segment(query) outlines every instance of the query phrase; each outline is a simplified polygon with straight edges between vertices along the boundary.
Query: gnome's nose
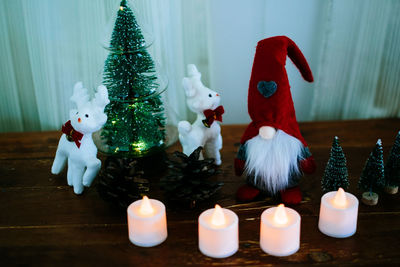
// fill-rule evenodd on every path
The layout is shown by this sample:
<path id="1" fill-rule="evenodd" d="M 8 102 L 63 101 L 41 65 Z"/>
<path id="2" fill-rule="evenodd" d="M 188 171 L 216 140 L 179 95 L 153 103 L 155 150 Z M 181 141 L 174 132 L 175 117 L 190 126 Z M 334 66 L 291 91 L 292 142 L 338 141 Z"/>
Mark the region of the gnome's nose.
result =
<path id="1" fill-rule="evenodd" d="M 264 126 L 259 129 L 259 135 L 264 139 L 271 139 L 275 136 L 276 132 L 276 129 L 272 127 L 268 126 Z"/>

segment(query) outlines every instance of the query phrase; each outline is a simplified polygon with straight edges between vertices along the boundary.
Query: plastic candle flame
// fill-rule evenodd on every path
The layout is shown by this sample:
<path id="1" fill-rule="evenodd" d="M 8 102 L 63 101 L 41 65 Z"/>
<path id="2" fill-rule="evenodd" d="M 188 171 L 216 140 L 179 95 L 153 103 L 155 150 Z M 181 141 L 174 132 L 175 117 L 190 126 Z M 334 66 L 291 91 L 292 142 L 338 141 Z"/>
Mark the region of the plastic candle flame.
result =
<path id="1" fill-rule="evenodd" d="M 121 12 L 123 9 L 123 7 L 121 5 L 120 8 Z"/>
<path id="2" fill-rule="evenodd" d="M 142 200 L 141 204 L 139 208 L 139 213 L 145 217 L 150 216 L 154 213 L 154 210 L 150 202 L 148 197 L 146 196 L 144 196 Z"/>
<path id="3" fill-rule="evenodd" d="M 333 199 L 333 205 L 337 208 L 346 208 L 347 204 L 347 199 L 344 190 L 341 188 L 339 188 Z"/>
<path id="4" fill-rule="evenodd" d="M 222 227 L 226 224 L 226 220 L 225 215 L 221 207 L 217 204 L 216 203 L 214 211 L 211 217 L 211 224 L 216 227 Z"/>
<path id="5" fill-rule="evenodd" d="M 284 225 L 288 223 L 288 217 L 285 208 L 284 204 L 281 204 L 276 208 L 273 219 L 276 224 L 279 225 Z"/>

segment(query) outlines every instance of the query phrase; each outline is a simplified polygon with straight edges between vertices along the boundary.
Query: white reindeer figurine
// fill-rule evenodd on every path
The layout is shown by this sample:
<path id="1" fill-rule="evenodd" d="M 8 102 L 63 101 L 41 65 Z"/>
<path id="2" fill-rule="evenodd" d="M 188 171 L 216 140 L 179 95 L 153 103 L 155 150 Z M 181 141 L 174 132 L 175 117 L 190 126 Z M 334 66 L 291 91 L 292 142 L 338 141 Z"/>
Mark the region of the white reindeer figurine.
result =
<path id="1" fill-rule="evenodd" d="M 222 122 L 222 115 L 224 112 L 223 106 L 219 106 L 220 102 L 220 95 L 217 93 L 204 86 L 201 81 L 201 74 L 193 64 L 189 64 L 187 67 L 189 77 L 183 78 L 183 85 L 187 99 L 187 104 L 190 110 L 191 110 L 197 114 L 197 119 L 192 125 L 187 121 L 181 121 L 178 123 L 179 139 L 182 146 L 184 154 L 189 155 L 197 148 L 200 146 L 204 147 L 206 157 L 215 159 L 215 165 L 221 165 L 221 158 L 219 150 L 222 148 L 222 139 L 220 125 L 216 122 L 217 120 Z"/>
<path id="2" fill-rule="evenodd" d="M 73 186 L 75 194 L 82 194 L 84 186 L 89 187 L 99 171 L 101 166 L 101 162 L 97 157 L 97 149 L 92 138 L 92 133 L 98 131 L 105 124 L 107 117 L 104 111 L 105 106 L 110 102 L 108 98 L 108 92 L 106 87 L 101 85 L 97 88 L 97 92 L 94 99 L 90 101 L 87 89 L 83 88 L 82 82 L 75 83 L 73 95 L 70 100 L 77 105 L 77 109 L 70 110 L 70 120 L 63 125 L 62 130 L 63 134 L 60 139 L 51 171 L 54 174 L 59 174 L 63 169 L 68 159 L 68 164 L 67 179 L 68 185 Z"/>

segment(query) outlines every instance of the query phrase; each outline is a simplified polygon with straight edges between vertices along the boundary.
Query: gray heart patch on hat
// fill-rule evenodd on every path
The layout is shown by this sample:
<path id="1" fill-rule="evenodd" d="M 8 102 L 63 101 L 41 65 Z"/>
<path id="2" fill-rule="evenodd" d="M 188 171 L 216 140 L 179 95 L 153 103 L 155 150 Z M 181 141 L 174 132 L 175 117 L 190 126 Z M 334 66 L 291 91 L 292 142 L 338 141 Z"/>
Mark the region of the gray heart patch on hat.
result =
<path id="1" fill-rule="evenodd" d="M 271 96 L 275 93 L 277 89 L 277 85 L 276 82 L 272 81 L 260 81 L 259 83 L 258 81 L 257 87 L 258 91 L 265 97 L 267 98 Z"/>

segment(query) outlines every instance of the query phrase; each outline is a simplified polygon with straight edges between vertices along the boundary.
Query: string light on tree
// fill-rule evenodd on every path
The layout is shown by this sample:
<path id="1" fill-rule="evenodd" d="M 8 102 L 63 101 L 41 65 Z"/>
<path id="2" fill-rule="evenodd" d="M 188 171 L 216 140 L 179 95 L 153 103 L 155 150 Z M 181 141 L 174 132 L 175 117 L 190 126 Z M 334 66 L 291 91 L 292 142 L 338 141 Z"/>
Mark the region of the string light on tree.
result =
<path id="1" fill-rule="evenodd" d="M 146 149 L 146 144 L 143 142 L 139 142 L 137 143 L 132 143 L 132 146 L 134 150 L 138 152 L 142 151 Z"/>

